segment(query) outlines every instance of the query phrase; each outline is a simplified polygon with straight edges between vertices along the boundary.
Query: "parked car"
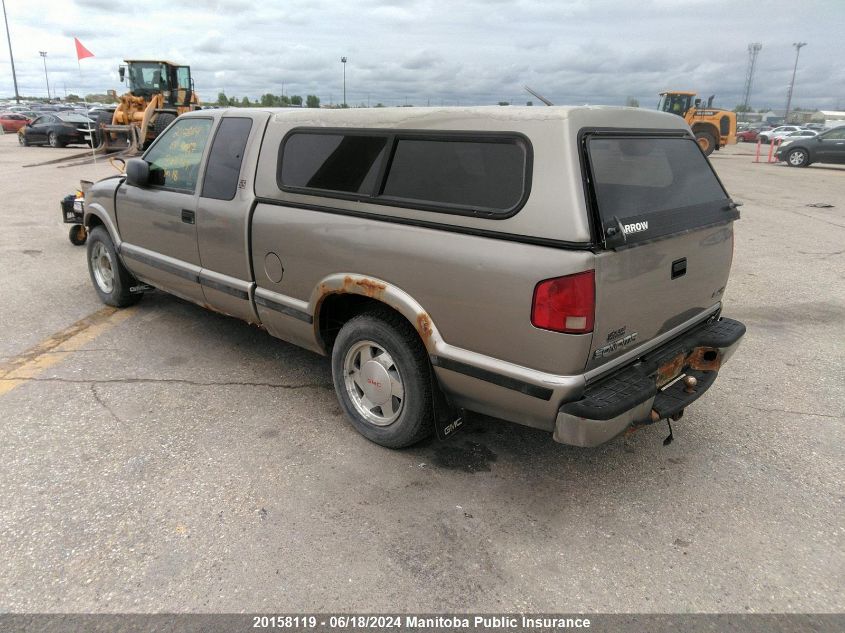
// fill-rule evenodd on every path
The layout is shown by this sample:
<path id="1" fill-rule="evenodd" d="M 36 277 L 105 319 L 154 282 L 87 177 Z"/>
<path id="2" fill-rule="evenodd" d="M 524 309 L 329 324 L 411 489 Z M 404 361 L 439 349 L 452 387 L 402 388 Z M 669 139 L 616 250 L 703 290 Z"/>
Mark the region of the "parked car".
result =
<path id="1" fill-rule="evenodd" d="M 63 147 L 69 144 L 96 144 L 96 124 L 88 117 L 72 113 L 49 113 L 41 115 L 29 124 L 18 131 L 20 145 L 47 144 L 53 147 Z"/>
<path id="2" fill-rule="evenodd" d="M 112 105 L 113 106 L 95 106 L 90 108 L 87 112 L 87 116 L 93 120 L 97 120 L 100 112 L 109 112 L 113 114 L 116 110 L 116 106 Z"/>
<path id="3" fill-rule="evenodd" d="M 0 127 L 7 133 L 12 133 L 16 132 L 30 122 L 30 119 L 23 114 L 12 112 L 0 112 Z"/>
<path id="4" fill-rule="evenodd" d="M 789 133 L 781 137 L 781 146 L 782 146 L 801 138 L 808 138 L 812 137 L 817 136 L 818 132 L 808 129 L 803 129 L 795 132 Z"/>
<path id="5" fill-rule="evenodd" d="M 638 109 L 596 107 L 495 109 L 465 108 L 310 110 L 223 109 L 192 112 L 178 117 L 140 157 L 126 161 L 126 177 L 102 180 L 89 189 L 84 202 L 89 271 L 94 289 L 104 303 L 120 307 L 136 303 L 150 286 L 263 327 L 272 335 L 330 357 L 335 391 L 349 422 L 368 439 L 388 447 L 405 447 L 435 432 L 444 437 L 460 425 L 464 411 L 475 411 L 549 431 L 558 442 L 584 446 L 601 445 L 631 426 L 676 418 L 710 387 L 746 332 L 742 323 L 721 316 L 721 302 L 731 266 L 737 210 L 685 122 L 675 115 Z"/>
<path id="6" fill-rule="evenodd" d="M 805 167 L 814 163 L 824 163 L 841 164 L 845 163 L 845 126 L 841 126 L 811 137 L 799 138 L 787 144 L 781 146 L 776 154 L 777 158 L 793 167 Z"/>
<path id="7" fill-rule="evenodd" d="M 759 130 L 752 128 L 748 128 L 737 132 L 736 137 L 738 142 L 756 142 L 758 138 Z"/>
<path id="8" fill-rule="evenodd" d="M 16 105 L 11 105 L 7 107 L 3 107 L 4 111 L 15 112 L 32 111 L 32 106 L 27 104 L 14 104 Z"/>
<path id="9" fill-rule="evenodd" d="M 785 126 L 780 126 L 768 131 L 759 134 L 759 138 L 765 145 L 784 136 L 789 133 L 805 129 L 800 126 L 787 125 Z"/>

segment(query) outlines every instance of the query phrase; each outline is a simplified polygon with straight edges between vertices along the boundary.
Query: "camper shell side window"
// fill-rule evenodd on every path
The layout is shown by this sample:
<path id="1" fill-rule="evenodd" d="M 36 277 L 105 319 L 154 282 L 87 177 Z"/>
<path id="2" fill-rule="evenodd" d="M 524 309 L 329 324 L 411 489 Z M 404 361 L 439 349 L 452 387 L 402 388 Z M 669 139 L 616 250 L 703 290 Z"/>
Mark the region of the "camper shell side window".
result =
<path id="1" fill-rule="evenodd" d="M 512 132 L 444 132 L 339 128 L 297 128 L 287 133 L 280 146 L 277 170 L 277 184 L 282 191 L 439 212 L 501 219 L 513 216 L 524 204 L 530 191 L 532 162 L 531 144 L 524 135 Z"/>

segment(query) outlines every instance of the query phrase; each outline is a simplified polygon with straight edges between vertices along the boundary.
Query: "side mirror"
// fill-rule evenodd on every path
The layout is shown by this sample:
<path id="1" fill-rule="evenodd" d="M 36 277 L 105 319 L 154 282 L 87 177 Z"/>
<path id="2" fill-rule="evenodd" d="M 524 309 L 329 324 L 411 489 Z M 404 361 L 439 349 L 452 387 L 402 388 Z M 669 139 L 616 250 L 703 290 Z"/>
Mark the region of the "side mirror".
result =
<path id="1" fill-rule="evenodd" d="M 140 187 L 146 186 L 149 182 L 150 171 L 149 168 L 149 163 L 139 158 L 132 158 L 127 161 L 125 165 L 126 181 L 128 184 Z"/>
<path id="2" fill-rule="evenodd" d="M 124 66 L 120 66 L 119 69 L 119 74 L 120 82 L 124 82 L 125 76 L 125 70 L 126 70 Z"/>

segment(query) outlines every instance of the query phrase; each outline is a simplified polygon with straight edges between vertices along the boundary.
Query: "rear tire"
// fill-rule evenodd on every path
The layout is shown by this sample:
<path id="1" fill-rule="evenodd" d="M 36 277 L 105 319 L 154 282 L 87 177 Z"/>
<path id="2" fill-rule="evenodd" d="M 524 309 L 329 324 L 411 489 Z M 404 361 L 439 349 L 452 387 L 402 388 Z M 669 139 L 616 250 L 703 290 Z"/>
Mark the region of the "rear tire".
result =
<path id="1" fill-rule="evenodd" d="M 787 152 L 786 161 L 789 166 L 794 167 L 805 167 L 809 165 L 809 157 L 807 152 L 802 149 L 795 149 Z"/>
<path id="2" fill-rule="evenodd" d="M 712 133 L 705 131 L 697 131 L 695 134 L 696 139 L 705 156 L 709 156 L 716 149 L 716 140 Z"/>
<path id="3" fill-rule="evenodd" d="M 51 147 L 56 148 L 61 148 L 65 146 L 65 143 L 62 142 L 56 132 L 50 132 L 48 135 L 48 142 Z"/>
<path id="4" fill-rule="evenodd" d="M 433 415 L 431 369 L 425 349 L 416 332 L 403 317 L 387 309 L 378 309 L 352 318 L 340 330 L 332 350 L 332 374 L 337 397 L 347 417 L 358 432 L 374 443 L 390 448 L 401 448 L 409 446 L 430 435 L 433 430 Z"/>
<path id="5" fill-rule="evenodd" d="M 143 297 L 141 293 L 134 294 L 130 292 L 130 288 L 138 283 L 123 265 L 118 256 L 112 240 L 106 229 L 102 226 L 96 226 L 90 232 L 88 238 L 87 257 L 90 276 L 95 290 L 103 303 L 117 307 L 127 307 L 138 302 Z"/>

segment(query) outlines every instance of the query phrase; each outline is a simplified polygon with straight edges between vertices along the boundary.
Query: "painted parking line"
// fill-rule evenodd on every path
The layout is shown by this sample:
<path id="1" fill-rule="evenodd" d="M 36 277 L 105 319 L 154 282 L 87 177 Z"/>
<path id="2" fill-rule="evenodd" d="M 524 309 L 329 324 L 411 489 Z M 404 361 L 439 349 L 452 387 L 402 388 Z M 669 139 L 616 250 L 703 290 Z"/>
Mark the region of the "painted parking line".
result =
<path id="1" fill-rule="evenodd" d="M 18 386 L 36 377 L 47 369 L 60 363 L 67 358 L 68 354 L 75 352 L 107 331 L 131 317 L 138 309 L 134 307 L 123 309 L 105 307 L 80 320 L 68 327 L 52 335 L 32 348 L 5 362 L 0 365 L 0 397 Z"/>

